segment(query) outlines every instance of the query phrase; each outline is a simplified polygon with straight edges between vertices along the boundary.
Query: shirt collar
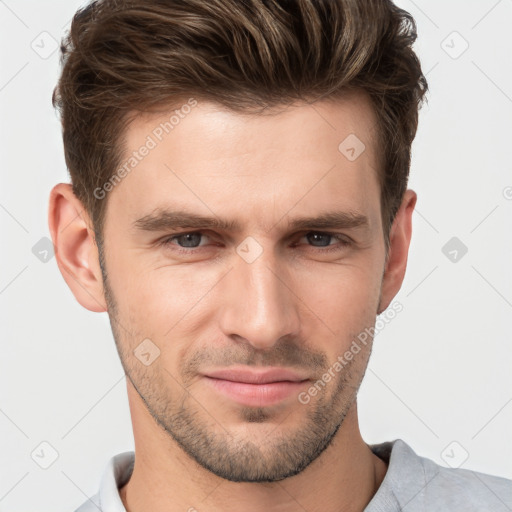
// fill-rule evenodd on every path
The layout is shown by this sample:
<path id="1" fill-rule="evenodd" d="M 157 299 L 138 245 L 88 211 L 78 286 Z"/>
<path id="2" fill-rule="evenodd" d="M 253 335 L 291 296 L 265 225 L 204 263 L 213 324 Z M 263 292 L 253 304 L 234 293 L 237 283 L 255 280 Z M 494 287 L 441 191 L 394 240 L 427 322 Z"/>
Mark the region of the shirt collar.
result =
<path id="1" fill-rule="evenodd" d="M 119 495 L 119 489 L 128 481 L 132 474 L 135 460 L 135 453 L 131 451 L 118 454 L 111 458 L 106 467 L 101 480 L 99 495 L 99 500 L 100 510 L 112 512 L 127 512 Z"/>
<path id="2" fill-rule="evenodd" d="M 400 512 L 409 504 L 408 510 L 426 510 L 424 500 L 424 489 L 430 481 L 437 473 L 437 471 L 427 471 L 423 458 L 418 456 L 409 445 L 400 439 L 373 445 L 368 445 L 372 452 L 388 463 L 388 468 L 384 478 L 376 493 L 365 509 L 365 512 Z M 436 468 L 432 463 L 428 468 Z"/>

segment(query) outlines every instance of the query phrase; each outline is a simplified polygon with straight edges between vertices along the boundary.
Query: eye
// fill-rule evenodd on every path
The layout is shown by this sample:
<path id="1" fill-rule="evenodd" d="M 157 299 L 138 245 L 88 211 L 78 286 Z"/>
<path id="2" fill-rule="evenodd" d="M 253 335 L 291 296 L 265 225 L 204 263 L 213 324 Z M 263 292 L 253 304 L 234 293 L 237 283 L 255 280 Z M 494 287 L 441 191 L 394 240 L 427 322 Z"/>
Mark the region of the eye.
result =
<path id="1" fill-rule="evenodd" d="M 184 252 L 186 253 L 191 252 L 195 249 L 202 247 L 204 244 L 200 246 L 201 238 L 206 236 L 208 238 L 204 233 L 198 231 L 194 232 L 191 232 L 176 234 L 166 238 L 161 241 L 161 245 L 167 246 L 171 246 L 179 252 Z M 173 242 L 176 240 L 177 244 Z"/>
<path id="2" fill-rule="evenodd" d="M 351 245 L 351 240 L 344 236 L 345 235 L 323 232 L 316 231 L 312 231 L 305 234 L 302 238 L 306 238 L 309 243 L 315 248 L 320 250 L 322 252 L 328 252 L 332 251 L 341 250 L 346 247 Z M 338 244 L 332 244 L 330 243 L 333 239 Z M 319 246 L 314 244 L 319 243 Z"/>

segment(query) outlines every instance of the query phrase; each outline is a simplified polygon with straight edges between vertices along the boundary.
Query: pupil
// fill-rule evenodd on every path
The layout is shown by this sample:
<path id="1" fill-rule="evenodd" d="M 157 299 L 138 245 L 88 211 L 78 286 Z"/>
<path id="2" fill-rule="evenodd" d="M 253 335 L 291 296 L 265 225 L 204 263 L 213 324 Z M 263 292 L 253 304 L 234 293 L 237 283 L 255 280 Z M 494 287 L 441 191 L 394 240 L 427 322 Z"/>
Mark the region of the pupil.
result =
<path id="1" fill-rule="evenodd" d="M 202 236 L 198 233 L 191 233 L 183 235 L 179 238 L 184 239 L 186 240 L 184 245 L 182 244 L 185 247 L 197 247 L 199 244 L 201 237 Z M 198 243 L 194 245 L 194 241 Z M 189 246 L 188 242 L 192 242 Z"/>
<path id="2" fill-rule="evenodd" d="M 329 239 L 331 235 L 318 233 L 308 234 L 308 239 L 310 242 L 312 241 L 310 237 L 323 237 L 326 239 L 327 243 L 319 245 L 322 246 L 328 246 L 329 244 Z M 318 238 L 317 239 L 318 242 Z"/>

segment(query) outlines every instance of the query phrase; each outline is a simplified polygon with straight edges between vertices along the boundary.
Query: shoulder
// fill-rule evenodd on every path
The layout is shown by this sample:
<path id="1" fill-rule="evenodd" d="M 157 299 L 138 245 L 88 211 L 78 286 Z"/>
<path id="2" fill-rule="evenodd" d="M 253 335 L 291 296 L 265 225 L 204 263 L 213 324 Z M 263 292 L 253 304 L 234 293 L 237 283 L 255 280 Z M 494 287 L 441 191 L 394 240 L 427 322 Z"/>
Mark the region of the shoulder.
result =
<path id="1" fill-rule="evenodd" d="M 430 460 L 421 457 L 426 479 L 425 494 L 425 503 L 435 503 L 436 507 L 429 510 L 445 510 L 450 507 L 467 511 L 475 511 L 491 510 L 495 512 L 512 510 L 512 480 L 467 469 L 459 468 L 449 468 L 441 466 Z"/>
<path id="2" fill-rule="evenodd" d="M 400 438 L 394 441 L 370 446 L 373 452 L 388 462 L 388 469 L 383 481 L 367 511 L 371 512 L 385 510 L 409 512 L 438 512 L 450 510 L 464 510 L 464 512 L 480 512 L 484 511 L 507 512 L 512 511 L 512 480 L 462 468 L 448 468 L 440 465 L 430 459 L 417 455 L 411 447 Z"/>

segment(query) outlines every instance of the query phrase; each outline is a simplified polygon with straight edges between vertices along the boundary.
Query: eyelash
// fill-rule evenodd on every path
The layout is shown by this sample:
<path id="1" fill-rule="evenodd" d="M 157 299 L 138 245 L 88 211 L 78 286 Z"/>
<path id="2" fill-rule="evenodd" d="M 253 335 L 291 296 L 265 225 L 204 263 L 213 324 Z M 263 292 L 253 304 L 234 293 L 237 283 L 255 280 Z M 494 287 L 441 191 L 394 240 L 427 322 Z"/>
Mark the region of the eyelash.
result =
<path id="1" fill-rule="evenodd" d="M 329 236 L 338 240 L 339 244 L 332 246 L 319 247 L 309 246 L 316 249 L 323 253 L 329 253 L 335 251 L 339 251 L 353 244 L 353 242 L 344 235 L 320 231 L 308 231 L 301 235 L 301 238 L 309 234 L 316 234 Z M 184 248 L 171 243 L 175 239 L 186 235 L 197 234 L 205 235 L 205 233 L 201 231 L 189 231 L 187 232 L 177 233 L 163 239 L 158 243 L 164 247 L 175 246 L 171 249 L 181 254 L 189 255 L 195 252 L 202 248 L 202 246 L 193 248 Z"/>

